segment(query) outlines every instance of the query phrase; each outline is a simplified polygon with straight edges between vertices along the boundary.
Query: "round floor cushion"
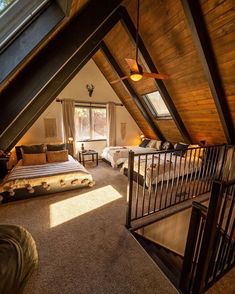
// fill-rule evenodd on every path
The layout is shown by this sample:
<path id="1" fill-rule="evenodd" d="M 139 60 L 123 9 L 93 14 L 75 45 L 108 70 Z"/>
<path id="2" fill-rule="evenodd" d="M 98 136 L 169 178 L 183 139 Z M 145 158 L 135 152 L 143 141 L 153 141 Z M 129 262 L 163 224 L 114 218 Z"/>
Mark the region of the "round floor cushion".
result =
<path id="1" fill-rule="evenodd" d="M 23 228 L 18 226 L 10 225 L 0 225 L 0 293 L 3 294 L 15 294 L 21 293 L 28 279 L 38 264 L 38 255 L 35 242 L 29 232 Z"/>

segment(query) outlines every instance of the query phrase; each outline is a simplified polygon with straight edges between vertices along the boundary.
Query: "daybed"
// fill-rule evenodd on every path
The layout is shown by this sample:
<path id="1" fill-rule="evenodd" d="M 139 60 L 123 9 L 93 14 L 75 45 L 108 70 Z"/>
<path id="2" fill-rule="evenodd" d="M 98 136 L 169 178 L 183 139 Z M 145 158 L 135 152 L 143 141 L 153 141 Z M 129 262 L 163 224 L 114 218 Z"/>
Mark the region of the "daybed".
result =
<path id="1" fill-rule="evenodd" d="M 2 203 L 30 197 L 34 195 L 40 195 L 63 191 L 88 186 L 92 186 L 94 183 L 91 174 L 77 161 L 70 155 L 67 154 L 67 157 L 62 161 L 57 162 L 60 151 L 57 150 L 53 152 L 49 151 L 45 156 L 42 153 L 34 154 L 35 155 L 33 164 L 30 164 L 30 161 L 25 161 L 28 157 L 19 160 L 16 166 L 12 170 L 1 185 L 0 188 L 0 194 L 3 198 Z M 41 154 L 43 156 L 47 158 L 47 160 L 39 163 L 37 157 L 40 159 Z M 18 158 L 20 158 L 19 151 L 18 149 Z M 66 151 L 64 151 L 63 156 L 66 155 Z M 54 160 L 56 162 L 50 162 Z M 31 154 L 26 154 L 27 156 Z"/>
<path id="2" fill-rule="evenodd" d="M 161 141 L 146 139 L 138 146 L 112 146 L 104 148 L 103 153 L 102 151 L 101 157 L 110 163 L 113 168 L 116 168 L 122 164 L 127 160 L 128 156 L 130 150 L 136 153 L 142 153 L 153 152 L 157 150 L 160 150 L 160 147 L 162 143 Z"/>

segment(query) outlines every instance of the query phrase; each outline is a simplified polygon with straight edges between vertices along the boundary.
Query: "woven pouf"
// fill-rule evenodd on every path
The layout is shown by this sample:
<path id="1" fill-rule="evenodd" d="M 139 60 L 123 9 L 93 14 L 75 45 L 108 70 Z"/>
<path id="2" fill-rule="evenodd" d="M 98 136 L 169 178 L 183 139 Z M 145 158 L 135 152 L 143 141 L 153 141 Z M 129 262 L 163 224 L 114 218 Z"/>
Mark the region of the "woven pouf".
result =
<path id="1" fill-rule="evenodd" d="M 32 237 L 30 233 L 23 228 L 18 226 L 10 225 L 0 225 L 0 293 L 3 294 L 17 294 L 22 292 L 25 285 L 28 279 L 38 264 L 38 255 L 35 242 Z"/>

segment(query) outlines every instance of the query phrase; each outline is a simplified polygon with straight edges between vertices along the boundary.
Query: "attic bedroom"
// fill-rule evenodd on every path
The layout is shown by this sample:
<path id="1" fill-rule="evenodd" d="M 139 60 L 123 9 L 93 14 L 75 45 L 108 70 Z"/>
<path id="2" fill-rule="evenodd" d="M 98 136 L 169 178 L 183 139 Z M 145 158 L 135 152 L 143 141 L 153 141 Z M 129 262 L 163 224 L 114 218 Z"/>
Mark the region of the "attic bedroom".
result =
<path id="1" fill-rule="evenodd" d="M 235 235 L 235 43 L 235 2 L 231 0 L 98 0 L 0 0 L 0 185 L 0 294 L 17 293 L 219 293 L 234 293 Z"/>

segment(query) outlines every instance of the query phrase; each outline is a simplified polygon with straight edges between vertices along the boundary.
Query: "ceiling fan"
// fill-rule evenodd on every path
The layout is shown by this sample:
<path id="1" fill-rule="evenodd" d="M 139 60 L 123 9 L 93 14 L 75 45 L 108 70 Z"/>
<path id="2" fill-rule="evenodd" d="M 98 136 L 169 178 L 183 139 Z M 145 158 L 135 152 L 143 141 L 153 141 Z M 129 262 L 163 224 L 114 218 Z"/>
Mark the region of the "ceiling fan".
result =
<path id="1" fill-rule="evenodd" d="M 169 77 L 168 75 L 159 73 L 154 73 L 144 72 L 142 67 L 138 62 L 138 52 L 139 32 L 139 18 L 140 4 L 140 0 L 137 0 L 137 20 L 136 39 L 136 54 L 135 59 L 124 58 L 127 63 L 130 69 L 130 74 L 126 76 L 121 77 L 118 79 L 110 82 L 110 84 L 113 84 L 119 82 L 120 80 L 124 80 L 129 78 L 133 81 L 138 81 L 142 79 L 144 77 L 148 78 L 161 79 L 168 79 Z"/>

